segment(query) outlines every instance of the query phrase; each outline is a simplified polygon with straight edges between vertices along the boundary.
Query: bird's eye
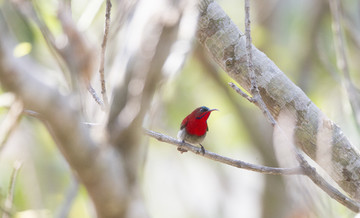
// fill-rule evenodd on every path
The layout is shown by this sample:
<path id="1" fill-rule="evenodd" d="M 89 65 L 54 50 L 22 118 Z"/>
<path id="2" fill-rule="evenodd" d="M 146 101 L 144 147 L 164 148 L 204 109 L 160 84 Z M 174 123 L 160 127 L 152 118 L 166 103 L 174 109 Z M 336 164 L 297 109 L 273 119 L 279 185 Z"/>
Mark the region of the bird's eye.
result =
<path id="1" fill-rule="evenodd" d="M 203 112 L 210 110 L 206 107 L 201 107 L 200 111 Z"/>

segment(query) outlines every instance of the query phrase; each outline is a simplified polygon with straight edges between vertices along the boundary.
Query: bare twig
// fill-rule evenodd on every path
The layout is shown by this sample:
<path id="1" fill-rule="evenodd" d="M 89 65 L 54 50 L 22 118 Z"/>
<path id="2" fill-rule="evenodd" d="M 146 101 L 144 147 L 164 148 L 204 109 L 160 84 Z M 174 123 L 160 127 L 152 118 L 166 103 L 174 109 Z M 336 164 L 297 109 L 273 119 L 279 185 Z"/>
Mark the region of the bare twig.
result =
<path id="1" fill-rule="evenodd" d="M 92 96 L 96 103 L 98 103 L 103 109 L 104 107 L 104 102 L 102 100 L 97 94 L 94 88 L 89 84 L 87 88 L 89 92 Z"/>
<path id="2" fill-rule="evenodd" d="M 301 167 L 287 168 L 279 168 L 263 166 L 256 165 L 233 159 L 223 156 L 217 154 L 206 150 L 205 151 L 204 156 L 201 152 L 201 148 L 199 148 L 187 143 L 185 143 L 174 138 L 160 133 L 145 129 L 144 131 L 147 135 L 156 139 L 163 142 L 169 143 L 186 150 L 215 161 L 239 168 L 249 170 L 266 174 L 277 175 L 304 175 Z"/>
<path id="3" fill-rule="evenodd" d="M 7 197 L 5 203 L 5 209 L 8 211 L 10 211 L 12 207 L 14 194 L 15 186 L 16 179 L 19 172 L 22 166 L 22 162 L 16 161 L 14 164 L 14 166 L 13 171 L 11 175 L 9 187 Z M 2 217 L 3 218 L 8 218 L 10 217 L 8 213 L 4 213 Z"/>
<path id="4" fill-rule="evenodd" d="M 234 89 L 235 91 L 243 97 L 247 99 L 249 102 L 254 103 L 255 103 L 255 100 L 246 93 L 239 88 L 239 87 L 234 84 L 235 83 L 229 82 L 231 83 L 228 83 L 230 87 Z"/>
<path id="5" fill-rule="evenodd" d="M 250 4 L 249 0 L 245 0 L 245 26 L 246 44 L 247 64 L 247 68 L 249 72 L 249 75 L 251 83 L 251 89 L 250 89 L 252 96 L 252 102 L 258 105 L 264 114 L 265 114 L 272 126 L 276 126 L 276 122 L 275 120 L 269 111 L 260 94 L 258 87 L 256 83 L 256 77 L 253 64 L 252 51 L 251 27 L 250 22 L 251 24 L 250 17 Z"/>
<path id="6" fill-rule="evenodd" d="M 9 111 L 5 119 L 1 124 L 0 129 L 0 151 L 2 150 L 9 137 L 16 128 L 18 125 L 21 118 L 21 116 L 23 109 L 23 105 L 21 101 L 20 100 L 16 100 L 11 106 Z"/>
<path id="7" fill-rule="evenodd" d="M 232 88 L 239 94 L 243 97 L 247 99 L 249 102 L 253 103 L 261 110 L 272 126 L 274 126 L 276 125 L 276 121 L 275 120 L 267 108 L 261 97 L 259 93 L 254 93 L 252 98 L 243 91 L 236 85 L 233 83 L 232 82 L 228 83 L 231 88 Z M 258 91 L 257 87 L 256 88 Z"/>
<path id="8" fill-rule="evenodd" d="M 102 95 L 105 108 L 108 108 L 108 101 L 106 87 L 104 71 L 105 59 L 105 55 L 107 42 L 110 25 L 110 21 L 111 9 L 112 5 L 110 0 L 106 0 L 106 5 L 105 24 L 103 40 L 101 46 L 101 52 L 100 67 L 99 71 L 100 75 L 101 87 L 101 93 Z"/>

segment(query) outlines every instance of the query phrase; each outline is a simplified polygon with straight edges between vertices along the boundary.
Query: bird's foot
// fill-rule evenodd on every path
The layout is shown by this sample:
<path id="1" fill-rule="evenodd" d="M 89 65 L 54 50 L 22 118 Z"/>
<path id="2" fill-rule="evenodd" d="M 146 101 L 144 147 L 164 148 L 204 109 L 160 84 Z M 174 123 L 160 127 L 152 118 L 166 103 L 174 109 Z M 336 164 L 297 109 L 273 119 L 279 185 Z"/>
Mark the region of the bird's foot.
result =
<path id="1" fill-rule="evenodd" d="M 187 150 L 182 148 L 180 147 L 181 146 L 177 147 L 177 150 L 182 154 L 185 152 L 187 152 Z M 182 142 L 183 143 L 185 143 L 184 139 Z"/>
<path id="2" fill-rule="evenodd" d="M 205 150 L 203 146 L 200 144 L 199 144 L 201 147 L 201 152 L 203 156 L 205 154 Z"/>

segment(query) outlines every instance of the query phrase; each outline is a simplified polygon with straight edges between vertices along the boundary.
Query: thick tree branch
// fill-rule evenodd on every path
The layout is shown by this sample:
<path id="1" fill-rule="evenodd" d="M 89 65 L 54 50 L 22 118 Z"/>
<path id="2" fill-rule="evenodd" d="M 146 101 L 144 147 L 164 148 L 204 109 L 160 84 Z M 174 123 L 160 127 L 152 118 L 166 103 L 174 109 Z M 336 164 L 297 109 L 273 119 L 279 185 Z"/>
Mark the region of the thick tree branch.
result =
<path id="1" fill-rule="evenodd" d="M 289 80 L 281 70 L 264 54 L 252 45 L 253 62 L 258 89 L 265 103 L 271 114 L 276 120 L 279 115 L 286 111 L 288 115 L 288 119 L 295 120 L 296 125 L 293 137 L 296 145 L 303 150 L 306 154 L 320 165 L 342 189 L 355 199 L 360 200 L 360 160 L 360 155 L 358 149 L 354 147 L 344 135 L 339 127 L 326 117 L 305 94 L 305 93 Z M 198 33 L 197 35 L 200 42 L 209 52 L 212 57 L 228 74 L 248 92 L 251 93 L 251 81 L 249 73 L 247 69 L 246 52 L 246 41 L 243 34 L 220 7 L 219 5 L 212 0 L 203 0 L 200 5 L 200 15 Z M 329 154 L 330 158 L 324 157 Z M 328 143 L 318 143 L 319 141 Z M 320 153 L 317 151 L 324 151 Z"/>
<path id="2" fill-rule="evenodd" d="M 25 108 L 37 112 L 49 130 L 60 150 L 80 180 L 85 186 L 95 205 L 98 217 L 120 217 L 126 212 L 128 200 L 127 202 L 128 191 L 121 160 L 112 146 L 104 146 L 101 148 L 92 138 L 88 129 L 81 122 L 80 112 L 72 106 L 73 99 L 69 96 L 63 96 L 56 90 L 31 76 L 31 69 L 27 68 L 17 60 L 13 59 L 11 54 L 4 44 L 5 37 L 0 39 L 0 81 L 3 88 L 15 93 L 24 104 Z M 2 26 L 0 25 L 1 32 L 5 32 Z"/>

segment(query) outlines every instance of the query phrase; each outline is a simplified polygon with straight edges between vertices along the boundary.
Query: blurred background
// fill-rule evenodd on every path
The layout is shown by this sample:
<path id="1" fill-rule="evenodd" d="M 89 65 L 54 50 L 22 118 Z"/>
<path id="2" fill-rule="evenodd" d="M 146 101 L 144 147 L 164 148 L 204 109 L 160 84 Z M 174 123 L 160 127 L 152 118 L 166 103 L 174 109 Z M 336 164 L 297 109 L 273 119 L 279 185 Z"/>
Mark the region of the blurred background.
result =
<path id="1" fill-rule="evenodd" d="M 150 217 L 159 218 L 226 218 L 243 217 L 247 218 L 347 217 L 355 217 L 353 213 L 330 198 L 305 178 L 298 176 L 270 176 L 239 169 L 215 162 L 190 153 L 180 154 L 175 147 L 144 136 L 143 140 L 146 147 L 140 179 L 144 198 Z M 251 4 L 252 34 L 253 44 L 267 55 L 327 116 L 341 127 L 345 134 L 355 146 L 359 145 L 359 132 L 344 85 L 344 74 L 338 69 L 331 14 L 328 1 L 323 0 L 252 0 Z M 159 87 L 144 123 L 146 128 L 176 137 L 182 119 L 198 106 L 220 109 L 211 115 L 208 121 L 209 131 L 203 144 L 206 149 L 225 156 L 256 164 L 277 167 L 278 161 L 273 148 L 272 129 L 258 109 L 235 93 L 227 84 L 232 81 L 207 55 L 195 39 L 183 67 L 179 72 L 169 74 Z M 94 209 L 85 189 L 77 183 L 68 165 L 42 123 L 35 118 L 23 115 L 15 130 L 1 147 L 0 160 L 0 205 L 4 205 L 14 165 L 22 163 L 15 182 L 13 205 L 17 217 L 68 217 L 62 212 L 67 211 L 69 217 L 95 217 Z M 39 62 L 41 78 L 49 83 L 62 87 L 66 83 L 37 25 L 20 11 L 21 4 L 33 3 L 36 11 L 57 38 L 59 44 L 66 42 L 57 18 L 57 6 L 59 2 L 54 0 L 16 1 L 0 0 L 0 18 L 5 20 L 17 45 L 13 52 L 14 57 L 32 58 Z M 343 0 L 341 4 L 341 22 L 350 75 L 355 86 L 359 86 L 360 54 L 360 2 L 355 0 Z M 73 19 L 92 45 L 100 51 L 104 23 L 105 3 L 101 0 L 72 0 Z M 217 1 L 242 31 L 244 30 L 244 1 L 220 0 Z M 120 42 L 116 34 L 111 33 L 108 44 L 106 67 L 110 69 L 116 64 L 117 46 Z M 0 122 L 5 120 L 14 96 L 0 91 Z M 111 32 L 116 32 L 117 6 L 121 3 L 113 1 Z M 89 102 L 89 117 L 93 113 L 90 105 L 97 106 Z"/>

